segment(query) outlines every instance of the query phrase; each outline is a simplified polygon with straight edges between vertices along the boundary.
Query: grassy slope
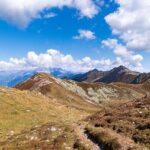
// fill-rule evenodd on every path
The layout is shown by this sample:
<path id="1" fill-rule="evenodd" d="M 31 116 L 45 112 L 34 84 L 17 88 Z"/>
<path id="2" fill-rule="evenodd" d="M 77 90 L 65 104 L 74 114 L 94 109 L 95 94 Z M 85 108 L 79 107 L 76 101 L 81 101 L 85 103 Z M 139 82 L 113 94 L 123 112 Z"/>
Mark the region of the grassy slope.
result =
<path id="1" fill-rule="evenodd" d="M 6 138 L 6 135 L 10 135 L 12 130 L 16 133 L 19 132 L 24 129 L 29 128 L 36 126 L 38 126 L 48 122 L 63 122 L 67 123 L 68 122 L 72 122 L 80 119 L 85 116 L 91 112 L 91 109 L 88 113 L 88 107 L 85 112 L 85 110 L 80 110 L 80 111 L 74 108 L 68 107 L 57 102 L 56 100 L 47 98 L 47 97 L 33 93 L 29 91 L 21 91 L 14 89 L 10 89 L 0 88 L 0 135 L 0 139 Z"/>
<path id="2" fill-rule="evenodd" d="M 148 98 L 130 101 L 115 101 L 105 104 L 104 103 L 102 108 L 98 108 L 94 105 L 85 101 L 83 98 L 68 90 L 67 90 L 52 77 L 45 74 L 40 74 L 36 76 L 16 87 L 22 90 L 26 90 L 28 89 L 31 91 L 22 91 L 15 89 L 0 88 L 0 142 L 0 148 L 4 147 L 10 150 L 44 149 L 58 149 L 60 150 L 72 148 L 76 144 L 79 149 L 89 149 L 89 142 L 83 132 L 86 131 L 87 136 L 90 134 L 99 145 L 109 146 L 110 150 L 114 148 L 117 149 L 141 149 L 137 143 L 140 143 L 144 150 L 145 145 L 149 148 L 149 132 L 150 104 Z M 138 92 L 138 91 L 144 94 L 146 93 L 143 87 L 141 92 L 139 88 L 144 85 L 140 85 L 136 86 L 117 83 L 114 85 L 121 89 L 122 87 L 129 88 Z M 91 124 L 86 129 L 85 126 L 87 123 Z M 50 83 L 45 85 L 46 81 L 50 81 Z M 85 122 L 79 120 L 83 120 L 87 117 Z M 44 85 L 38 86 L 42 83 Z M 52 130 L 54 127 L 55 131 Z"/>
<path id="3" fill-rule="evenodd" d="M 83 110 L 81 109 L 87 110 L 87 108 L 92 110 L 90 111 L 93 111 L 93 107 L 95 110 L 95 107 L 98 105 L 94 103 L 92 107 L 91 104 L 84 99 L 82 97 L 75 93 L 71 91 L 70 90 L 67 86 L 67 88 L 62 85 L 63 84 L 67 85 L 65 84 L 67 83 L 66 81 L 55 78 L 52 76 L 45 73 L 41 73 L 34 76 L 30 79 L 21 84 L 16 86 L 17 89 L 22 90 L 27 90 L 39 92 L 46 96 L 50 98 L 56 99 L 59 103 L 78 109 Z"/>
<path id="4" fill-rule="evenodd" d="M 21 90 L 16 89 L 0 88 L 0 142 L 0 148 L 3 147 L 9 149 L 24 149 L 32 149 L 33 145 L 40 146 L 43 148 L 43 142 L 47 148 L 54 149 L 64 149 L 69 143 L 72 148 L 75 140 L 76 140 L 77 134 L 74 130 L 73 124 L 75 124 L 80 120 L 86 117 L 90 114 L 95 112 L 99 109 L 97 106 L 88 102 L 84 100 L 79 96 L 75 94 L 70 91 L 65 89 L 57 83 L 51 76 L 47 76 L 47 74 L 40 74 L 33 77 L 22 85 L 26 91 L 20 88 Z M 50 130 L 51 126 L 61 129 L 54 132 Z M 63 145 L 62 142 L 66 143 L 62 148 L 61 146 Z M 50 84 L 45 84 L 48 80 Z M 33 132 L 31 128 L 34 128 L 34 134 Z M 43 132 L 47 132 L 47 134 L 43 134 Z M 64 138 L 64 136 L 68 136 L 68 138 Z M 47 143 L 47 140 L 51 141 Z M 31 80 L 35 78 L 35 80 Z M 25 147 L 30 146 L 27 148 Z"/>

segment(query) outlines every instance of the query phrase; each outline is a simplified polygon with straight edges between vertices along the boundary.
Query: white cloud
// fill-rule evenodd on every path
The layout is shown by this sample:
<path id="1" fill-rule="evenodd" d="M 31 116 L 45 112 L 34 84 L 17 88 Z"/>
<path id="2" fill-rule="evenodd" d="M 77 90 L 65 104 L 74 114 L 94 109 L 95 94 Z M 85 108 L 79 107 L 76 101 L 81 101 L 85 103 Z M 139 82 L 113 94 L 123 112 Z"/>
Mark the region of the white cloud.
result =
<path id="1" fill-rule="evenodd" d="M 0 18 L 7 21 L 8 22 L 10 22 L 22 28 L 25 28 L 33 19 L 37 18 L 41 18 L 41 14 L 44 10 L 48 10 L 52 8 L 62 8 L 66 6 L 66 7 L 73 8 L 79 11 L 81 17 L 85 16 L 89 18 L 91 18 L 95 16 L 99 11 L 98 7 L 96 5 L 93 1 L 94 0 L 0 0 Z"/>
<path id="2" fill-rule="evenodd" d="M 93 32 L 89 30 L 81 30 L 81 29 L 78 31 L 79 35 L 73 37 L 73 39 L 78 39 L 76 40 L 82 39 L 86 39 L 91 40 L 96 39 L 96 37 L 94 33 L 95 32 Z"/>
<path id="3" fill-rule="evenodd" d="M 108 59 L 94 60 L 89 57 L 86 57 L 82 59 L 78 60 L 76 60 L 70 55 L 69 54 L 65 55 L 61 53 L 58 50 L 50 49 L 44 53 L 38 54 L 33 51 L 27 53 L 27 56 L 23 58 L 10 58 L 9 61 L 0 61 L 0 71 L 5 70 L 27 70 L 45 68 L 45 69 L 54 68 L 61 68 L 68 71 L 79 72 L 85 72 L 95 68 L 101 69 L 105 69 L 105 70 L 113 67 L 113 63 L 112 61 Z"/>
<path id="4" fill-rule="evenodd" d="M 129 49 L 134 50 L 150 50 L 150 16 L 149 18 L 150 10 L 150 0 L 116 0 L 116 3 L 120 4 L 118 10 L 113 13 L 109 14 L 105 19 L 107 23 L 111 26 L 113 34 L 115 34 L 119 35 L 120 38 L 123 39 Z"/>
<path id="5" fill-rule="evenodd" d="M 127 49 L 126 46 L 123 45 L 117 42 L 119 41 L 116 39 L 106 39 L 108 40 L 104 40 L 103 39 L 102 44 L 105 46 L 113 50 L 114 53 L 117 57 L 117 63 L 122 64 L 126 66 L 130 66 L 136 68 L 137 68 L 137 70 L 141 69 L 142 68 L 142 64 L 141 63 L 143 59 L 143 58 L 144 57 L 139 54 L 134 54 L 134 52 Z"/>
<path id="6" fill-rule="evenodd" d="M 58 15 L 55 13 L 51 12 L 49 13 L 48 13 L 44 15 L 43 14 L 43 18 L 49 18 L 56 17 Z"/>
<path id="7" fill-rule="evenodd" d="M 4 71 L 6 70 L 10 71 L 17 70 L 32 70 L 36 69 L 40 70 L 47 70 L 55 68 L 59 68 L 63 69 L 67 71 L 78 72 L 86 72 L 88 71 L 96 68 L 100 70 L 107 70 L 116 67 L 120 65 L 125 65 L 125 66 L 138 71 L 143 69 L 141 65 L 141 60 L 142 62 L 143 58 L 140 54 L 135 55 L 131 52 L 126 51 L 125 47 L 124 47 L 116 42 L 110 39 L 111 40 L 103 41 L 103 44 L 110 47 L 111 48 L 115 48 L 114 52 L 117 56 L 116 60 L 104 59 L 93 59 L 89 57 L 85 57 L 81 59 L 74 59 L 72 55 L 68 54 L 64 54 L 59 51 L 54 49 L 50 49 L 48 50 L 44 53 L 37 54 L 36 52 L 32 51 L 28 52 L 25 58 L 11 58 L 7 61 L 0 61 L 0 71 Z M 111 44 L 111 43 L 115 43 L 116 44 Z"/>

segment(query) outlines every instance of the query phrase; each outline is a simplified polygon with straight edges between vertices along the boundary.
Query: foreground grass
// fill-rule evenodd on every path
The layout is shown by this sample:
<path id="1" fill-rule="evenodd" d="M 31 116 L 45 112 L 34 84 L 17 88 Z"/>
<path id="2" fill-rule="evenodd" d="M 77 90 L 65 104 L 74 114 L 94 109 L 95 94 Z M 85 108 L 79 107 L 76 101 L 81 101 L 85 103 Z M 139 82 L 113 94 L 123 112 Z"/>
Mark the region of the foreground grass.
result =
<path id="1" fill-rule="evenodd" d="M 68 107 L 64 105 L 58 103 L 56 100 L 50 99 L 46 97 L 36 93 L 33 93 L 29 91 L 21 91 L 14 89 L 9 89 L 1 88 L 0 91 L 0 141 L 5 139 L 9 137 L 14 134 L 18 133 L 23 130 L 31 128 L 36 126 L 40 126 L 46 123 L 51 122 L 57 122 L 55 123 L 64 122 L 61 124 L 70 124 L 70 123 L 78 120 L 83 118 L 89 114 L 89 112 L 88 111 L 78 110 L 74 108 Z"/>
<path id="2" fill-rule="evenodd" d="M 36 91 L 22 91 L 15 89 L 0 88 L 0 149 L 15 150 L 31 150 L 40 149 L 44 150 L 47 149 L 52 150 L 77 149 L 94 150 L 98 146 L 105 150 L 146 150 L 150 148 L 150 119 L 150 99 L 146 98 L 130 101 L 113 101 L 107 104 L 103 104 L 101 108 L 98 108 L 92 104 L 86 102 L 81 99 L 70 92 L 68 94 L 73 98 L 66 101 L 65 96 L 68 93 L 61 93 L 61 96 L 57 94 L 60 88 L 61 87 L 56 87 L 54 93 L 51 91 L 49 95 L 43 96 L 40 92 Z M 60 96 L 58 99 L 51 97 L 52 94 Z"/>
<path id="3" fill-rule="evenodd" d="M 62 124 L 54 123 L 50 123 L 37 127 L 31 128 L 31 129 L 26 131 L 22 131 L 22 132 L 13 136 L 12 136 L 5 141 L 4 142 L 0 142 L 0 148 L 8 150 L 35 150 L 39 149 L 44 150 L 58 150 L 71 149 L 73 146 L 76 139 L 76 135 L 74 131 L 71 126 Z"/>

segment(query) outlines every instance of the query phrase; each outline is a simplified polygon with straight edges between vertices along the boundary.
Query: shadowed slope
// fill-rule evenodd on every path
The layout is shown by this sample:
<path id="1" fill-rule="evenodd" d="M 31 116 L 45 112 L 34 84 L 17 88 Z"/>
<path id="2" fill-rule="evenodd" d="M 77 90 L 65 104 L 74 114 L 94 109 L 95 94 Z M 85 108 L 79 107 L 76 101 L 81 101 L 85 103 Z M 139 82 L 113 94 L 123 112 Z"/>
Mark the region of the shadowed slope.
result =
<path id="1" fill-rule="evenodd" d="M 143 75 L 138 72 L 133 71 L 123 66 L 118 66 L 120 67 L 117 67 L 111 70 L 107 71 L 100 71 L 96 69 L 90 71 L 86 73 L 80 74 L 78 74 L 72 77 L 71 79 L 75 81 L 82 82 L 87 82 L 92 83 L 97 82 L 110 83 L 115 82 L 132 83 L 132 82 L 135 83 L 142 83 L 139 81 L 143 80 L 144 77 L 148 75 L 147 74 L 143 74 Z"/>
<path id="2" fill-rule="evenodd" d="M 120 66 L 111 70 L 103 77 L 95 81 L 96 82 L 101 82 L 108 83 L 117 82 L 130 83 L 140 74 L 137 72 L 132 71 L 127 68 L 123 66 Z"/>
<path id="3" fill-rule="evenodd" d="M 82 82 L 82 81 L 86 82 L 90 82 L 90 83 L 94 82 L 99 79 L 105 76 L 108 72 L 106 71 L 98 71 L 97 69 L 93 69 L 95 70 L 92 70 L 86 73 L 80 74 L 78 74 L 72 77 L 71 79 L 75 81 Z"/>

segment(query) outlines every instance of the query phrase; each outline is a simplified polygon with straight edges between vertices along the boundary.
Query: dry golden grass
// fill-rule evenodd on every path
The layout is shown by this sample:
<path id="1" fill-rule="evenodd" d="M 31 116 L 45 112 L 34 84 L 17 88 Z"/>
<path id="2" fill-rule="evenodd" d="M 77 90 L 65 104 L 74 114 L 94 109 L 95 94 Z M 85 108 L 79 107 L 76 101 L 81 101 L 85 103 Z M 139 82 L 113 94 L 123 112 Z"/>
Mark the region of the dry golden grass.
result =
<path id="1" fill-rule="evenodd" d="M 88 102 L 82 97 L 75 93 L 70 90 L 70 89 L 63 86 L 62 85 L 62 84 L 66 84 L 66 81 L 65 81 L 55 78 L 52 76 L 48 74 L 44 73 L 41 73 L 34 76 L 30 79 L 21 84 L 17 85 L 16 88 L 20 90 L 26 90 L 35 91 L 41 93 L 46 96 L 50 98 L 56 99 L 59 103 L 78 109 L 83 110 L 88 110 L 95 111 L 96 106 L 98 109 L 97 104 L 92 104 Z"/>
<path id="2" fill-rule="evenodd" d="M 82 100 L 81 100 L 77 107 L 77 103 L 73 98 L 71 102 L 76 104 L 67 105 L 67 103 L 63 103 L 64 99 L 60 102 L 61 99 L 51 98 L 43 95 L 38 92 L 30 91 L 21 91 L 16 89 L 0 88 L 0 149 L 15 150 L 32 150 L 39 148 L 44 150 L 47 149 L 58 150 L 62 150 L 73 147 L 74 143 L 77 139 L 77 134 L 74 128 L 73 124 L 77 124 L 78 121 L 83 119 L 89 115 L 96 112 L 99 109 L 93 105 Z M 52 131 L 51 128 L 57 129 L 56 131 Z"/>
<path id="3" fill-rule="evenodd" d="M 52 121 L 53 122 L 63 122 L 66 124 L 70 122 L 73 122 L 83 118 L 84 117 L 89 114 L 88 109 L 87 110 L 87 111 L 82 110 L 78 110 L 74 108 L 70 107 L 68 107 L 57 102 L 56 100 L 47 98 L 47 97 L 33 93 L 29 91 L 21 91 L 14 89 L 9 89 L 1 88 L 0 91 L 0 139 L 3 139 L 7 137 L 11 134 L 11 131 L 14 131 L 14 133 L 17 133 L 24 129 L 30 128 L 32 127 L 41 125 Z"/>
<path id="4" fill-rule="evenodd" d="M 46 74 L 41 73 L 32 77 L 31 79 L 17 86 L 18 90 L 16 89 L 0 88 L 0 149 L 15 150 L 33 150 L 38 149 L 61 150 L 78 148 L 76 149 L 95 150 L 92 146 L 97 147 L 94 143 L 95 141 L 101 147 L 112 150 L 133 149 L 146 150 L 145 146 L 150 148 L 150 107 L 150 98 L 145 98 L 141 99 L 140 97 L 146 95 L 148 91 L 147 84 L 145 89 L 145 85 L 129 85 L 118 83 L 106 85 L 102 84 L 95 84 L 77 83 L 87 92 L 88 88 L 92 87 L 94 90 L 102 87 L 115 88 L 120 92 L 119 95 L 118 101 L 112 100 L 102 104 L 101 107 L 87 101 L 83 97 L 67 88 L 67 83 L 73 83 L 70 81 L 62 81 Z M 133 100 L 134 94 L 138 94 L 140 99 L 136 100 Z M 90 125 L 85 128 L 86 124 L 90 124 Z M 127 93 L 123 93 L 123 88 Z M 119 101 L 120 99 L 124 99 L 124 101 Z M 125 100 L 128 98 L 129 96 L 129 100 Z M 132 93 L 133 97 L 130 94 Z"/>

